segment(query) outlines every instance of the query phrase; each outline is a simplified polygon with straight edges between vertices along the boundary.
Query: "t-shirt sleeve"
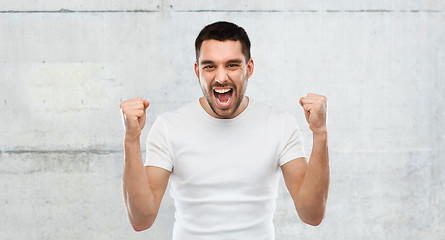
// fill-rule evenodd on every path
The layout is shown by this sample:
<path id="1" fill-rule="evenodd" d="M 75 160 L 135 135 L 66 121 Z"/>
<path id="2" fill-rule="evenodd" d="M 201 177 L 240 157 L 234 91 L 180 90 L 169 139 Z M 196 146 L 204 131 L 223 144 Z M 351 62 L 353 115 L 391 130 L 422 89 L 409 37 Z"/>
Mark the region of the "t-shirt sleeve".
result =
<path id="1" fill-rule="evenodd" d="M 172 153 L 170 145 L 168 141 L 168 132 L 166 127 L 164 118 L 158 117 L 155 121 L 148 135 L 146 146 L 146 153 L 145 166 L 154 166 L 162 168 L 167 170 L 171 172 L 174 166 L 173 162 Z"/>
<path id="2" fill-rule="evenodd" d="M 279 156 L 279 167 L 290 161 L 294 159 L 303 157 L 306 158 L 306 155 L 304 149 L 304 144 L 302 134 L 296 120 L 290 113 L 286 113 L 283 126 L 283 139 L 282 150 Z"/>

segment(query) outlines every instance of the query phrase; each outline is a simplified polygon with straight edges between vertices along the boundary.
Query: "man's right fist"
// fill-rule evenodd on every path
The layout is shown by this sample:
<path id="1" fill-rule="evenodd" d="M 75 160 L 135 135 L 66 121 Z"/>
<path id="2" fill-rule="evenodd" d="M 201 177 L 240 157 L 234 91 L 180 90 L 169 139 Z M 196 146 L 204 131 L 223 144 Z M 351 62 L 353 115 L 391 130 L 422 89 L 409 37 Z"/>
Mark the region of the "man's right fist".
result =
<path id="1" fill-rule="evenodd" d="M 139 138 L 142 130 L 144 127 L 146 119 L 146 115 L 145 112 L 148 106 L 149 106 L 149 102 L 139 97 L 131 99 L 125 101 L 120 104 L 120 107 L 122 111 L 123 118 L 126 134 L 126 138 Z"/>

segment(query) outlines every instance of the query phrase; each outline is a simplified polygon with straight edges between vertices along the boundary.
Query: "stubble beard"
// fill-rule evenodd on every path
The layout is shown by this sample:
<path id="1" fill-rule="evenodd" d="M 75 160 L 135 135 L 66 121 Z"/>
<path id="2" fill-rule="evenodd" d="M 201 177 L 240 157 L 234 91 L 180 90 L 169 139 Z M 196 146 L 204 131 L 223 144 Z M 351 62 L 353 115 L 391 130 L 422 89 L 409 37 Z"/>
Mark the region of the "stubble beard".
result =
<path id="1" fill-rule="evenodd" d="M 237 111 L 243 100 L 245 95 L 245 91 L 247 86 L 247 80 L 244 86 L 240 89 L 239 88 L 240 92 L 236 87 L 236 85 L 227 85 L 229 84 L 224 85 L 220 84 L 216 84 L 208 87 L 210 88 L 207 91 L 208 94 L 204 94 L 207 101 L 210 107 L 214 113 L 218 116 L 222 118 L 228 118 L 234 114 Z M 232 98 L 236 96 L 236 94 L 240 94 L 239 95 L 232 111 L 228 114 L 220 115 L 216 110 L 216 108 L 211 100 L 211 96 L 215 96 L 214 97 L 216 102 L 216 97 L 213 92 L 213 87 L 215 87 L 216 86 L 221 87 L 228 86 L 232 87 L 232 91 L 234 91 Z M 247 75 L 246 73 L 246 78 L 247 79 Z"/>

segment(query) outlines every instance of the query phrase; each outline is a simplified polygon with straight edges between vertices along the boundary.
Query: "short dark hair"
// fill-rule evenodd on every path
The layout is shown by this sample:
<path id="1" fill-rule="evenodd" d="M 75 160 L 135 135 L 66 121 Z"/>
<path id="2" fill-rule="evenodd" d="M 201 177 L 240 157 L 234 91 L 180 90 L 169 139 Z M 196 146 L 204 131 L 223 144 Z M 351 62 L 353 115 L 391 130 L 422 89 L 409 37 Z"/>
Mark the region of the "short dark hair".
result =
<path id="1" fill-rule="evenodd" d="M 203 28 L 199 34 L 195 41 L 195 46 L 196 60 L 198 61 L 200 53 L 200 49 L 203 41 L 212 39 L 220 41 L 231 40 L 236 41 L 240 41 L 242 46 L 242 52 L 248 62 L 251 56 L 250 51 L 251 44 L 247 34 L 243 28 L 233 23 L 223 21 L 219 21 L 208 25 Z"/>

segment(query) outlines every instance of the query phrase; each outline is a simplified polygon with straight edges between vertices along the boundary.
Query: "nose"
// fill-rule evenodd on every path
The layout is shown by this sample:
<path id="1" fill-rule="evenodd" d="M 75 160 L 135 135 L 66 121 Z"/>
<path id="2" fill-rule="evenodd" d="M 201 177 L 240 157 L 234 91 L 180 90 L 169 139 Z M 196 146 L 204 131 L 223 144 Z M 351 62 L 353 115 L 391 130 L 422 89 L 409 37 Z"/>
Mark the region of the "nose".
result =
<path id="1" fill-rule="evenodd" d="M 217 82 L 221 84 L 223 84 L 228 80 L 228 76 L 226 70 L 223 68 L 218 68 L 216 73 L 215 80 Z"/>

